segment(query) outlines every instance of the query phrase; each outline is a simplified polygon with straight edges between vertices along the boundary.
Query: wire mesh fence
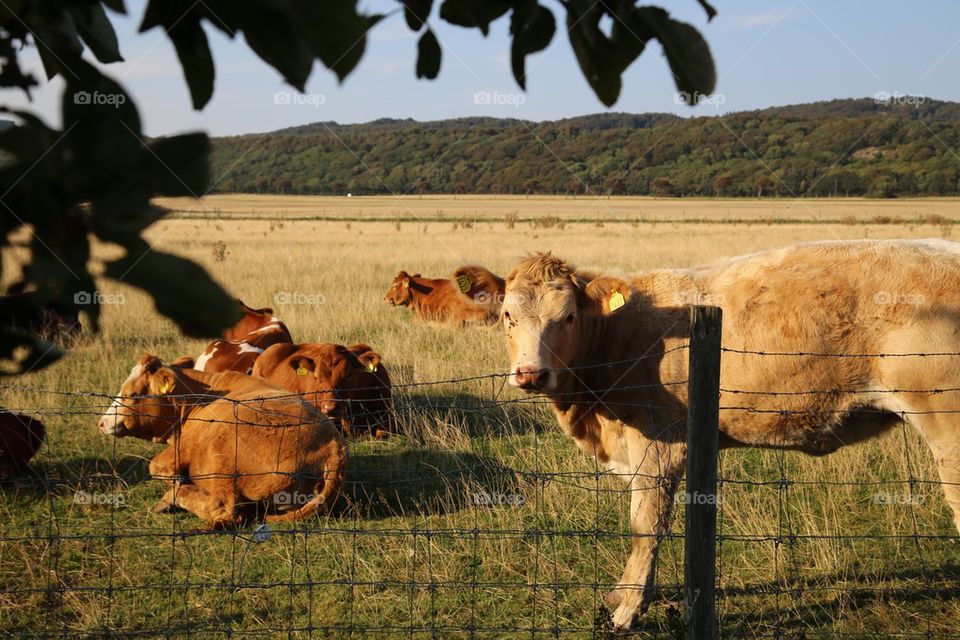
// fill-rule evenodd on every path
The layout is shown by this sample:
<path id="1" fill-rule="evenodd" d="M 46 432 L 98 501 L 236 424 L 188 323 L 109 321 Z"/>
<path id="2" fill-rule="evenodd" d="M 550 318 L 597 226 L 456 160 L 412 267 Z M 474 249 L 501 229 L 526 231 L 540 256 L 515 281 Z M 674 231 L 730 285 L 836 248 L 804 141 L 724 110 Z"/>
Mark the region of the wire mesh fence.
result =
<path id="1" fill-rule="evenodd" d="M 608 593 L 614 590 L 636 537 L 655 537 L 659 543 L 656 592 L 631 632 L 640 638 L 684 637 L 684 510 L 699 500 L 715 500 L 718 512 L 716 601 L 720 638 L 960 637 L 960 545 L 944 489 L 955 485 L 938 475 L 938 461 L 912 426 L 893 426 L 887 436 L 816 459 L 783 449 L 732 449 L 721 454 L 716 495 L 694 496 L 679 482 L 668 532 L 631 533 L 629 504 L 639 475 L 649 488 L 666 486 L 677 479 L 612 469 L 581 452 L 556 426 L 548 397 L 505 392 L 506 375 L 495 374 L 427 382 L 405 381 L 394 386 L 394 412 L 400 435 L 384 440 L 351 438 L 349 463 L 337 497 L 319 517 L 263 524 L 263 517 L 299 508 L 312 497 L 282 488 L 238 526 L 210 528 L 193 513 L 170 508 L 159 514 L 151 510 L 171 484 L 275 474 L 276 467 L 243 468 L 244 446 L 230 449 L 231 464 L 184 478 L 174 474 L 151 478 L 150 460 L 174 444 L 102 436 L 95 424 L 113 405 L 113 394 L 0 384 L 3 407 L 45 421 L 48 438 L 27 474 L 3 484 L 0 516 L 0 634 L 42 638 L 137 637 L 498 638 L 604 638 L 614 634 Z M 774 421 L 800 411 L 791 397 L 848 393 L 876 397 L 887 389 L 741 389 L 721 387 L 720 421 L 742 412 L 770 412 Z M 826 354 L 726 351 L 724 357 L 779 358 L 956 357 L 960 354 Z M 907 392 L 940 398 L 938 413 L 960 412 L 960 402 L 943 401 L 960 389 L 914 389 Z M 258 425 L 242 419 L 237 407 L 256 407 L 257 400 L 227 400 L 235 408 L 222 421 L 236 432 Z M 297 404 L 286 433 L 311 429 L 311 420 Z M 596 405 L 603 389 L 563 400 Z M 685 395 L 687 380 L 655 382 Z M 187 393 L 183 399 L 200 404 L 215 399 Z M 636 358 L 590 366 L 622 366 Z M 637 412 L 660 409 L 636 402 Z"/>

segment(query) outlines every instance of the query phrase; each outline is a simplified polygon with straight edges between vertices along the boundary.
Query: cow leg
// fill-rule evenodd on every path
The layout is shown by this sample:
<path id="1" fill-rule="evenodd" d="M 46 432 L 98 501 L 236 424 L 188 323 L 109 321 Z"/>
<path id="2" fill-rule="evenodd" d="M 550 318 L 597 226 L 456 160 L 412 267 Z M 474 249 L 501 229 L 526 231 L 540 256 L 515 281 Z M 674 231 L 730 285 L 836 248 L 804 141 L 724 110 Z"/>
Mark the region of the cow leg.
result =
<path id="1" fill-rule="evenodd" d="M 920 429 L 932 453 L 937 465 L 945 500 L 953 512 L 955 527 L 960 534 L 960 428 L 950 429 L 955 425 L 946 425 L 941 423 L 949 421 L 940 420 L 935 429 Z"/>
<path id="2" fill-rule="evenodd" d="M 235 500 L 231 498 L 225 499 L 215 496 L 192 484 L 179 484 L 171 489 L 176 505 L 196 515 L 207 522 L 211 528 L 230 528 L 240 523 L 235 507 Z"/>
<path id="3" fill-rule="evenodd" d="M 168 483 L 171 487 L 152 508 L 153 513 L 166 513 L 179 510 L 174 501 L 174 492 L 178 484 L 174 478 L 185 475 L 186 465 L 181 457 L 177 455 L 175 440 L 170 445 L 153 458 L 149 465 L 149 472 L 152 478 L 162 480 Z"/>
<path id="4" fill-rule="evenodd" d="M 625 629 L 631 626 L 638 615 L 646 610 L 652 598 L 655 581 L 656 560 L 661 537 L 667 533 L 674 500 L 674 496 L 684 464 L 683 446 L 642 439 L 630 448 L 630 461 L 636 473 L 630 481 L 632 549 L 620 582 L 607 598 L 608 603 L 619 604 L 613 614 L 613 622 L 616 629 Z"/>

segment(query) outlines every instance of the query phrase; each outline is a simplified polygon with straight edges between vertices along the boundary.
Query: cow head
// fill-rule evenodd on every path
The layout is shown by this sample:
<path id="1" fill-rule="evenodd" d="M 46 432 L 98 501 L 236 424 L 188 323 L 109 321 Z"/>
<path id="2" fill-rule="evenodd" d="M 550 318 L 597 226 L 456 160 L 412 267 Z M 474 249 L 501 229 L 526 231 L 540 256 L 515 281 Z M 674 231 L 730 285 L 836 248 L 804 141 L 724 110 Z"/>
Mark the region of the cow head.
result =
<path id="1" fill-rule="evenodd" d="M 236 299 L 239 308 L 243 315 L 240 321 L 232 327 L 224 331 L 223 338 L 228 340 L 237 341 L 243 340 L 247 335 L 270 324 L 278 322 L 273 313 L 273 309 L 268 307 L 267 308 L 255 309 L 243 303 L 240 299 Z"/>
<path id="2" fill-rule="evenodd" d="M 342 417 L 345 413 L 344 401 L 349 390 L 362 386 L 362 374 L 366 372 L 379 365 L 380 356 L 372 351 L 364 352 L 365 361 L 345 346 L 332 344 L 314 345 L 310 350 L 295 354 L 289 358 L 288 365 L 293 369 L 297 391 L 306 394 L 306 399 L 314 403 L 320 411 L 329 416 Z"/>
<path id="3" fill-rule="evenodd" d="M 120 392 L 106 412 L 99 420 L 98 427 L 105 434 L 117 437 L 130 436 L 149 440 L 164 439 L 175 425 L 179 417 L 177 409 L 170 396 L 175 393 L 177 382 L 176 377 L 170 369 L 164 366 L 159 358 L 150 354 L 144 355 L 121 386 Z"/>
<path id="4" fill-rule="evenodd" d="M 406 271 L 400 271 L 393 280 L 385 296 L 384 300 L 392 306 L 404 306 L 409 305 L 413 297 L 412 290 L 412 278 L 420 277 L 418 273 L 411 277 Z"/>
<path id="5" fill-rule="evenodd" d="M 500 317 L 505 327 L 510 361 L 510 384 L 527 390 L 548 393 L 556 389 L 559 373 L 576 363 L 583 337 L 598 318 L 617 311 L 631 297 L 629 284 L 619 279 L 607 277 L 592 278 L 576 271 L 564 261 L 548 253 L 535 255 L 520 263 L 506 279 L 505 298 Z"/>

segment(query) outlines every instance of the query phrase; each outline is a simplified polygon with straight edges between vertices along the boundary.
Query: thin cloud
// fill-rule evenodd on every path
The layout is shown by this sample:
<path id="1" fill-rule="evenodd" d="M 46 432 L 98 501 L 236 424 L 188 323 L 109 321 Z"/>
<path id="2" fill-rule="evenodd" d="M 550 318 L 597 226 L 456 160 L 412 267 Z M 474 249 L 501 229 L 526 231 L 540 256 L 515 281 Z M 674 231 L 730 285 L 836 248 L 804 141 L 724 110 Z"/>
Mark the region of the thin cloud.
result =
<path id="1" fill-rule="evenodd" d="M 799 18 L 802 14 L 793 7 L 764 11 L 747 16 L 736 23 L 736 27 L 740 29 L 749 29 L 763 27 L 771 25 L 780 22 Z"/>

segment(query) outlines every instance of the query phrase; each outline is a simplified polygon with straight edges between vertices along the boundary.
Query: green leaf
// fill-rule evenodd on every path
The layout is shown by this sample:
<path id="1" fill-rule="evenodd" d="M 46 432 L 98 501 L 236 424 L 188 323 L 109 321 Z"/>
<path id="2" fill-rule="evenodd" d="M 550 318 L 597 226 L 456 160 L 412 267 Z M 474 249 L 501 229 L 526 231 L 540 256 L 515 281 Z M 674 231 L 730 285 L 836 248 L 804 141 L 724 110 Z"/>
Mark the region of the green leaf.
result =
<path id="1" fill-rule="evenodd" d="M 717 14 L 716 9 L 706 0 L 697 0 L 698 2 L 705 11 L 706 12 L 708 21 L 712 20 Z"/>
<path id="2" fill-rule="evenodd" d="M 103 63 L 110 63 L 122 61 L 116 34 L 101 4 L 96 3 L 82 6 L 69 5 L 68 8 L 79 33 L 83 40 L 99 61 Z"/>
<path id="3" fill-rule="evenodd" d="M 441 51 L 439 43 L 433 32 L 428 28 L 420 38 L 418 44 L 418 58 L 416 68 L 416 74 L 417 78 L 423 78 L 432 79 L 436 78 L 439 72 L 441 63 Z"/>
<path id="4" fill-rule="evenodd" d="M 489 32 L 489 24 L 502 16 L 511 9 L 514 3 L 508 0 L 444 0 L 440 10 L 440 17 L 449 23 L 465 27 L 478 27 L 485 37 Z"/>
<path id="5" fill-rule="evenodd" d="M 518 6 L 514 9 L 511 19 L 511 33 L 513 37 L 511 49 L 511 61 L 513 74 L 517 82 L 522 89 L 526 90 L 525 57 L 530 54 L 543 50 L 550 44 L 555 32 L 555 20 L 552 13 L 534 0 Z"/>
<path id="6" fill-rule="evenodd" d="M 621 88 L 621 74 L 632 59 L 626 60 L 629 56 L 626 49 L 621 50 L 601 30 L 599 25 L 604 13 L 604 6 L 591 0 L 570 0 L 567 5 L 567 26 L 570 41 L 582 73 L 601 102 L 607 106 L 612 106 L 618 98 Z M 643 51 L 643 40 L 635 39 L 634 45 L 629 48 L 634 58 Z M 614 20 L 614 33 L 623 28 L 619 21 Z M 620 46 L 624 46 L 622 35 Z"/>
<path id="7" fill-rule="evenodd" d="M 223 330 L 239 321 L 241 314 L 234 298 L 221 288 L 201 267 L 183 258 L 154 251 L 145 242 L 141 241 L 127 247 L 127 255 L 106 265 L 106 276 L 141 288 L 152 296 L 158 312 L 174 321 L 186 337 L 211 338 L 220 336 Z"/>
<path id="8" fill-rule="evenodd" d="M 200 110 L 210 101 L 214 90 L 215 69 L 207 38 L 201 22 L 203 16 L 202 3 L 190 2 L 183 0 L 151 0 L 146 9 L 140 28 L 141 33 L 158 26 L 163 28 L 174 46 L 189 89 L 194 109 Z"/>
<path id="9" fill-rule="evenodd" d="M 112 10 L 118 13 L 122 14 L 126 14 L 126 11 L 123 0 L 102 0 L 103 4 Z"/>
<path id="10" fill-rule="evenodd" d="M 715 66 L 708 45 L 700 33 L 691 25 L 671 19 L 665 10 L 653 7 L 644 7 L 634 10 L 631 25 L 637 29 L 649 33 L 661 43 L 679 91 L 691 94 L 697 93 L 705 95 L 712 93 L 716 82 Z M 696 100 L 690 100 L 688 104 L 696 104 Z"/>
<path id="11" fill-rule="evenodd" d="M 153 166 L 153 178 L 151 182 L 151 191 L 152 195 L 177 196 L 191 196 L 196 197 L 208 189 L 210 177 L 208 159 L 210 151 L 210 142 L 205 133 L 193 133 L 163 138 L 150 142 L 148 160 Z"/>
<path id="12" fill-rule="evenodd" d="M 9 327 L 0 327 L 0 362 L 5 362 L 12 370 L 5 372 L 0 370 L 0 375 L 10 373 L 17 375 L 45 368 L 62 357 L 65 353 L 58 346 L 50 342 Z"/>
<path id="13" fill-rule="evenodd" d="M 425 26 L 432 9 L 433 0 L 401 0 L 405 7 L 404 11 L 406 23 L 411 30 L 418 31 Z"/>
<path id="14" fill-rule="evenodd" d="M 327 68 L 331 69 L 341 82 L 355 68 L 364 53 L 367 32 L 382 19 L 382 15 L 364 15 L 357 13 L 357 0 L 324 0 L 324 2 L 315 2 L 311 0 L 296 0 L 296 6 L 300 16 L 297 23 L 305 43 Z"/>

